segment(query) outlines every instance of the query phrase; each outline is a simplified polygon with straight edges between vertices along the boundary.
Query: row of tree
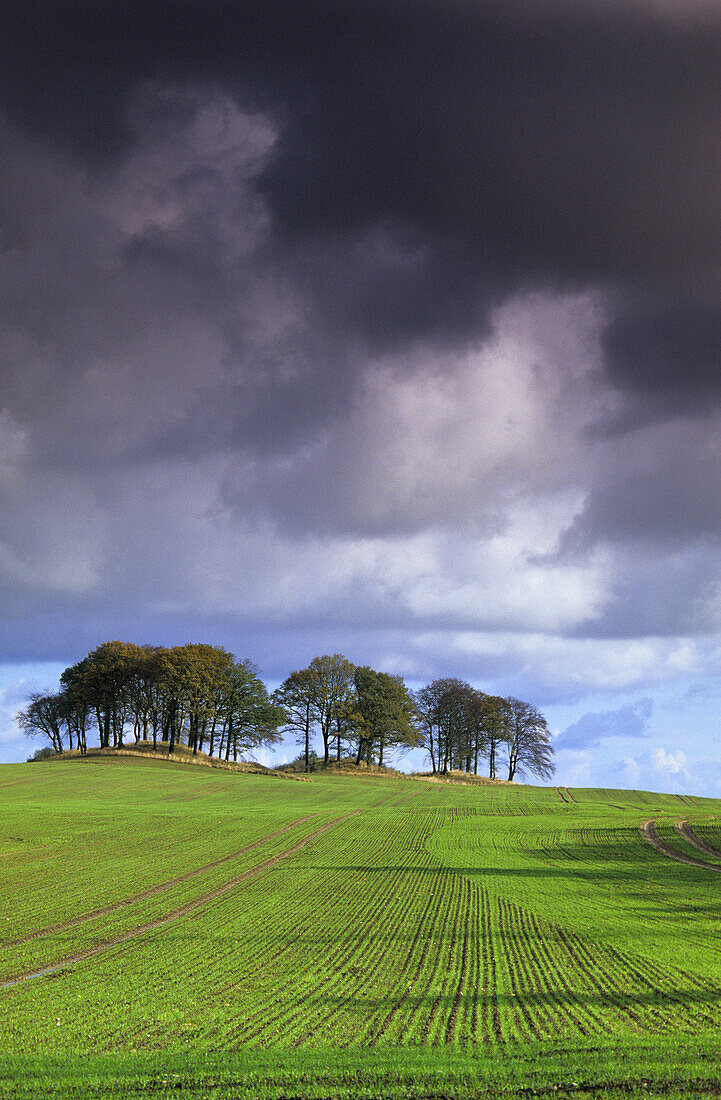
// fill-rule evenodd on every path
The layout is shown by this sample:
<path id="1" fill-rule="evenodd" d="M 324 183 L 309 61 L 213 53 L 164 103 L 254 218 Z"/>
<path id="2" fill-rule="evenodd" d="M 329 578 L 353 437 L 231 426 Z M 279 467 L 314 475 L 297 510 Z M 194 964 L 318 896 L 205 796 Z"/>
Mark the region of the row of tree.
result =
<path id="1" fill-rule="evenodd" d="M 526 773 L 548 779 L 554 772 L 553 751 L 545 719 L 536 708 L 517 699 L 490 696 L 457 679 L 436 679 L 414 694 L 400 677 L 353 664 L 341 654 L 316 656 L 306 668 L 292 672 L 271 695 L 252 664 L 215 645 L 195 644 L 166 648 L 111 641 L 101 645 L 62 674 L 58 693 L 33 694 L 17 721 L 29 735 L 43 734 L 57 753 L 66 745 L 86 753 L 90 731 L 97 730 L 100 747 L 122 747 L 127 739 L 165 745 L 171 754 L 179 744 L 229 760 L 280 740 L 282 731 L 295 736 L 302 749 L 302 765 L 310 771 L 315 754 L 313 746 L 320 739 L 325 766 L 351 752 L 356 762 L 382 765 L 390 752 L 425 747 L 434 773 L 462 770 L 477 775 L 481 761 L 486 761 L 490 777 L 496 778 L 503 763 L 509 780 Z"/>

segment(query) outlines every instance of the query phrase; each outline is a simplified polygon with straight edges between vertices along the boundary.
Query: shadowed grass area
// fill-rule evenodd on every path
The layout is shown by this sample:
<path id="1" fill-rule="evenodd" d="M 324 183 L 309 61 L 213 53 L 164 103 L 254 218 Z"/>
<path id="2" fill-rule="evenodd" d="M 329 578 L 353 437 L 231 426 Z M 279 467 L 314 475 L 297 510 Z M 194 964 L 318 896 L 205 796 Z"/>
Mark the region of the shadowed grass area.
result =
<path id="1" fill-rule="evenodd" d="M 698 1042 L 650 1044 L 632 1040 L 621 1048 L 605 1042 L 591 1046 L 554 1043 L 509 1044 L 506 1048 L 469 1054 L 416 1048 L 393 1048 L 377 1051 L 339 1051 L 327 1048 L 278 1054 L 268 1050 L 242 1050 L 220 1057 L 210 1054 L 190 1053 L 181 1061 L 160 1056 L 101 1056 L 38 1061 L 0 1058 L 0 1083 L 8 1100 L 41 1100 L 71 1097 L 164 1097 L 191 1095 L 216 1100 L 261 1097 L 274 1100 L 336 1098 L 421 1098 L 470 1100 L 477 1097 L 651 1097 L 684 1098 L 719 1095 L 714 1050 Z"/>

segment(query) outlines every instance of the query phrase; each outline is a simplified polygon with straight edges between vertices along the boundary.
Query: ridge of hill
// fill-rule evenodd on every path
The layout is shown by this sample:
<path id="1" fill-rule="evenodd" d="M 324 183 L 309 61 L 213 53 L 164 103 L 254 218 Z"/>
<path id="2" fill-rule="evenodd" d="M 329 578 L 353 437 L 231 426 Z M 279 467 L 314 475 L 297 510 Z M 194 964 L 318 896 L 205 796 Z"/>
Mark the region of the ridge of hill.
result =
<path id="1" fill-rule="evenodd" d="M 121 748 L 108 747 L 104 748 L 91 747 L 83 755 L 76 749 L 63 751 L 32 762 L 38 763 L 76 760 L 138 758 L 166 763 L 209 767 L 231 772 L 254 774 L 305 781 L 314 775 L 329 777 L 354 777 L 366 779 L 383 778 L 413 780 L 443 784 L 463 784 L 483 786 L 523 785 L 517 780 L 511 781 L 452 770 L 446 773 L 418 772 L 407 773 L 384 765 L 358 763 L 352 758 L 342 758 L 340 762 L 330 761 L 326 766 L 316 761 L 308 773 L 297 761 L 270 767 L 253 760 L 236 762 L 213 757 L 201 751 L 194 752 L 186 746 L 176 744 L 173 753 L 169 753 L 167 745 L 161 742 L 155 749 L 150 742 L 127 743 Z"/>
<path id="2" fill-rule="evenodd" d="M 176 744 L 171 755 L 166 744 L 159 743 L 156 750 L 151 743 L 137 742 L 126 745 L 121 748 L 109 747 L 91 747 L 82 755 L 78 749 L 66 750 L 61 753 L 45 757 L 32 763 L 56 763 L 68 761 L 89 761 L 101 758 L 107 760 L 124 760 L 141 759 L 147 762 L 187 765 L 217 769 L 228 772 L 263 775 L 284 779 L 302 780 L 304 777 L 266 766 L 256 761 L 233 761 L 212 757 L 200 751 L 194 752 L 186 746 Z"/>

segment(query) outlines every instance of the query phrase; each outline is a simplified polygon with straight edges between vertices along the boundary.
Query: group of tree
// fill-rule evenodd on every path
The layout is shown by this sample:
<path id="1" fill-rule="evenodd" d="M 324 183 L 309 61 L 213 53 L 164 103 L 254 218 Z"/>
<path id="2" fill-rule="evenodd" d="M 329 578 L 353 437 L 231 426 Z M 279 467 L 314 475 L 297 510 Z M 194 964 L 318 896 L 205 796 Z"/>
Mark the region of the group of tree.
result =
<path id="1" fill-rule="evenodd" d="M 400 677 L 376 671 L 367 666 L 354 666 L 343 654 L 316 656 L 307 668 L 292 672 L 271 697 L 286 713 L 285 729 L 296 732 L 298 741 L 303 747 L 304 767 L 309 770 L 311 747 L 316 730 L 322 740 L 324 765 L 328 765 L 333 753 L 338 763 L 344 753 L 353 753 L 356 764 L 377 762 L 381 767 L 388 750 L 413 748 L 422 744 L 414 697 Z"/>
<path id="2" fill-rule="evenodd" d="M 96 730 L 101 747 L 121 747 L 129 739 L 163 745 L 172 753 L 177 745 L 232 760 L 280 740 L 282 732 L 293 735 L 302 747 L 301 765 L 308 772 L 316 767 L 315 745 L 322 746 L 322 765 L 327 766 L 351 755 L 357 763 L 383 765 L 390 753 L 424 747 L 434 774 L 460 770 L 477 775 L 484 761 L 491 778 L 498 778 L 502 766 L 508 780 L 528 773 L 548 780 L 555 769 L 547 722 L 535 706 L 520 700 L 489 695 L 458 679 L 436 679 L 414 694 L 398 676 L 355 665 L 341 654 L 318 656 L 305 668 L 293 671 L 271 695 L 250 663 L 219 647 L 199 643 L 167 648 L 105 642 L 61 675 L 59 692 L 33 695 L 17 719 L 27 734 L 44 734 L 55 752 L 76 748 L 85 754 L 90 731 Z"/>
<path id="3" fill-rule="evenodd" d="M 546 720 L 536 707 L 513 697 L 506 698 L 485 694 L 458 679 L 435 679 L 416 694 L 417 713 L 423 728 L 423 742 L 427 748 L 434 773 L 446 774 L 449 770 L 459 770 L 478 775 L 479 759 L 486 759 L 490 778 L 497 778 L 502 759 L 508 769 L 505 778 L 512 781 L 517 775 L 529 773 L 544 779 L 550 778 L 555 771 L 554 755 Z"/>
<path id="4" fill-rule="evenodd" d="M 458 770 L 478 775 L 479 763 L 485 760 L 490 777 L 496 779 L 503 764 L 508 781 L 526 773 L 548 780 L 555 770 L 553 749 L 546 720 L 536 707 L 513 697 L 503 698 L 487 694 L 458 679 L 436 679 L 414 694 L 408 689 L 400 677 L 353 665 L 342 655 L 316 657 L 307 668 L 292 672 L 274 693 L 273 699 L 286 713 L 285 730 L 294 731 L 302 748 L 306 772 L 315 760 L 313 745 L 316 730 L 323 746 L 323 765 L 329 765 L 332 753 L 339 763 L 343 752 L 353 752 L 357 764 L 363 761 L 381 766 L 388 751 L 425 747 L 434 774 Z"/>
<path id="5" fill-rule="evenodd" d="M 205 748 L 208 754 L 235 760 L 252 749 L 280 740 L 279 728 L 285 721 L 285 713 L 269 699 L 267 690 L 249 660 L 239 660 L 225 649 L 205 644 L 191 644 L 169 648 L 145 646 L 113 641 L 104 643 L 61 674 L 59 692 L 31 695 L 27 708 L 18 715 L 18 723 L 28 734 L 43 733 L 58 753 L 66 745 L 86 753 L 90 730 L 96 729 L 100 747 L 121 748 L 129 736 L 136 742 L 164 743 L 171 754 L 178 744 L 186 744 L 196 753 Z"/>

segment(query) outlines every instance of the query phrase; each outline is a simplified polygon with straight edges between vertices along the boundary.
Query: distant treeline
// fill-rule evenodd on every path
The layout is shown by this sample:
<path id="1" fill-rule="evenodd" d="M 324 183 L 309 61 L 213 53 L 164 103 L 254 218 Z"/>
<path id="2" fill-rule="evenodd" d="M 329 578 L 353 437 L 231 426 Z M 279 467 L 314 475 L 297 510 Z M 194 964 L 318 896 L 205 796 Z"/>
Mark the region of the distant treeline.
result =
<path id="1" fill-rule="evenodd" d="M 307 772 L 315 765 L 314 745 L 322 746 L 324 766 L 350 752 L 358 762 L 383 764 L 390 752 L 424 747 L 434 774 L 459 769 L 476 775 L 485 762 L 491 778 L 528 774 L 549 779 L 555 770 L 547 723 L 536 707 L 517 699 L 488 695 L 455 678 L 438 678 L 414 694 L 399 677 L 354 664 L 340 654 L 315 657 L 306 668 L 294 672 L 270 695 L 252 663 L 214 645 L 192 644 L 168 648 L 108 641 L 62 673 L 58 693 L 35 693 L 16 719 L 28 736 L 44 735 L 56 753 L 75 748 L 85 754 L 91 732 L 96 731 L 100 747 L 121 747 L 130 741 L 159 744 L 172 753 L 178 745 L 233 761 L 253 750 L 280 741 L 283 732 L 293 734 L 303 749 L 298 761 Z"/>

